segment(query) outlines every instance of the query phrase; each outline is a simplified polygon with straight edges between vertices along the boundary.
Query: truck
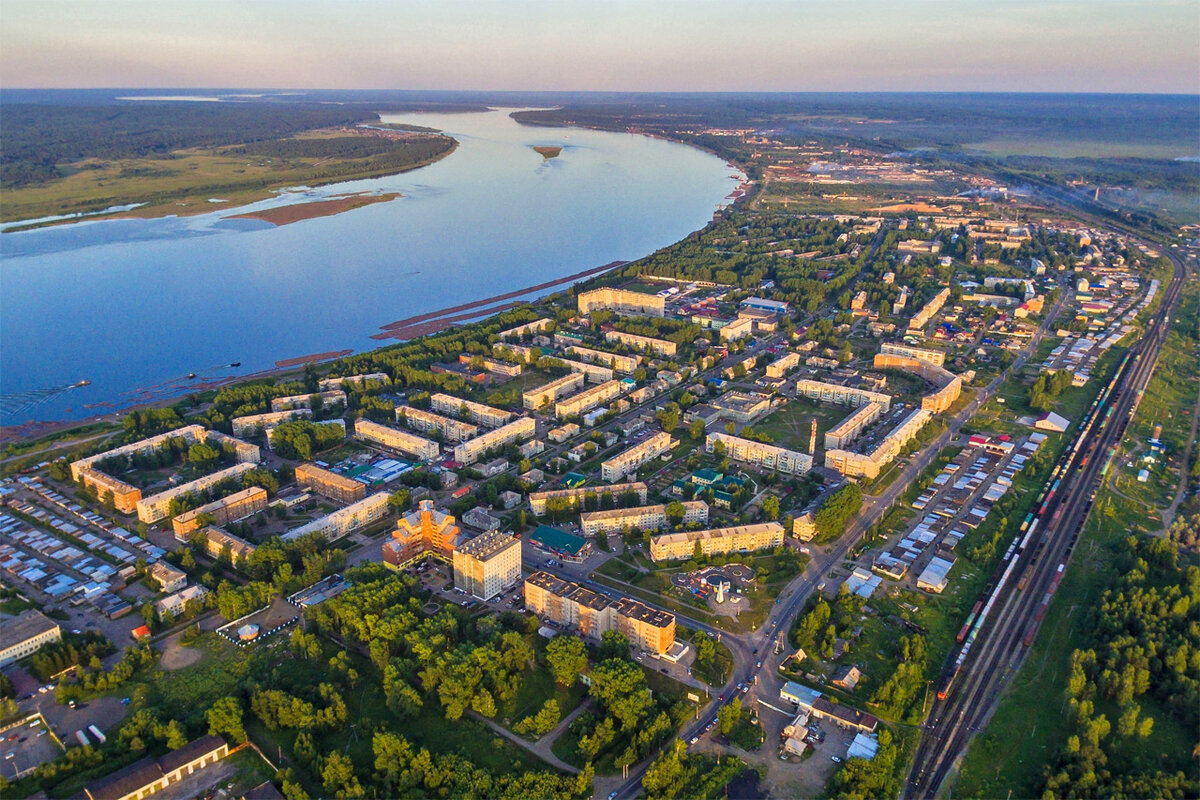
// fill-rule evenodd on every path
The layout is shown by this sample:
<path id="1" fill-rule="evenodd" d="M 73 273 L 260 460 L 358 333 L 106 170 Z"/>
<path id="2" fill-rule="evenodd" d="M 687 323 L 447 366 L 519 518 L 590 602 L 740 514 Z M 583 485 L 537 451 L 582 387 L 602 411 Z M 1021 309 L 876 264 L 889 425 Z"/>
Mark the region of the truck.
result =
<path id="1" fill-rule="evenodd" d="M 87 727 L 87 731 L 101 744 L 106 743 L 106 736 L 96 725 L 92 724 Z"/>
<path id="2" fill-rule="evenodd" d="M 83 730 L 77 730 L 74 735 L 79 742 L 81 746 L 86 746 L 90 745 L 90 741 L 86 735 Z"/>

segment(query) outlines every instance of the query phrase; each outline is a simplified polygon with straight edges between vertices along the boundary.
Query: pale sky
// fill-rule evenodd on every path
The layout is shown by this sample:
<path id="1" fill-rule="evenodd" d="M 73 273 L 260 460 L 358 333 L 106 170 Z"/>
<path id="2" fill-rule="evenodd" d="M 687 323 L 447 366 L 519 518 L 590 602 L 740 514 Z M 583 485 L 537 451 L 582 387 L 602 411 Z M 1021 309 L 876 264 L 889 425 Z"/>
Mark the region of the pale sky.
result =
<path id="1" fill-rule="evenodd" d="M 1200 93 L 1200 3 L 1195 0 L 693 0 L 475 0 L 0 0 L 0 85 L 9 88 L 311 88 L 350 89 L 696 91 L 1064 91 Z"/>

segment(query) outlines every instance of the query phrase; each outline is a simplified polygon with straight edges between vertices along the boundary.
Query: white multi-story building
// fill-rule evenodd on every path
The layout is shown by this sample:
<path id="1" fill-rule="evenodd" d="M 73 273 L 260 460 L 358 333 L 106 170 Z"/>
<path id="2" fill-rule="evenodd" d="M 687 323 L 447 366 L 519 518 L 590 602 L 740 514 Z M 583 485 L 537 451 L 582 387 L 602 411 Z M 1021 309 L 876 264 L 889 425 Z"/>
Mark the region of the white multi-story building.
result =
<path id="1" fill-rule="evenodd" d="M 477 437 L 463 442 L 454 448 L 454 460 L 463 464 L 470 464 L 475 462 L 489 450 L 533 437 L 536 432 L 536 423 L 532 417 L 522 417 L 493 430 L 489 431 Z"/>
<path id="2" fill-rule="evenodd" d="M 795 475 L 805 474 L 811 469 L 813 461 L 811 456 L 795 451 L 718 432 L 713 432 L 706 435 L 705 451 L 709 453 L 714 452 L 718 443 L 724 446 L 726 455 L 733 460 L 755 465 L 768 470 Z"/>
<path id="3" fill-rule="evenodd" d="M 281 538 L 285 541 L 291 541 L 311 533 L 320 532 L 327 541 L 334 541 L 384 518 L 388 512 L 387 502 L 389 497 L 388 492 L 379 492 L 353 504 L 287 532 Z"/>
<path id="4" fill-rule="evenodd" d="M 618 381 L 613 380 L 598 385 L 577 394 L 555 403 L 555 414 L 560 419 L 585 413 L 619 396 L 622 391 L 622 384 Z"/>
<path id="5" fill-rule="evenodd" d="M 694 555 L 697 541 L 702 552 L 705 556 L 733 552 L 746 552 L 782 546 L 784 537 L 784 527 L 778 521 L 725 528 L 654 535 L 650 541 L 650 556 L 653 561 L 688 559 Z"/>
<path id="6" fill-rule="evenodd" d="M 485 601 L 521 582 L 521 540 L 510 534 L 492 530 L 458 545 L 452 556 L 455 587 L 461 589 L 469 595 Z"/>
<path id="7" fill-rule="evenodd" d="M 632 493 L 640 503 L 645 503 L 647 498 L 647 485 L 642 482 L 628 483 L 581 487 L 573 489 L 564 489 L 530 493 L 529 498 L 531 509 L 536 516 L 545 514 L 548 501 L 560 499 L 567 500 L 575 504 L 582 504 L 589 494 L 599 497 L 607 494 L 619 497 L 627 492 Z"/>
<path id="8" fill-rule="evenodd" d="M 605 287 L 580 293 L 577 297 L 577 309 L 583 315 L 595 310 L 611 310 L 621 314 L 651 315 L 661 317 L 665 315 L 665 298 L 654 294 L 649 294 L 614 288 Z"/>
<path id="9" fill-rule="evenodd" d="M 622 532 L 627 528 L 636 528 L 641 531 L 661 531 L 669 525 L 665 504 L 643 506 L 582 513 L 580 517 L 582 529 L 586 537 L 613 532 Z M 686 501 L 681 504 L 685 508 L 681 524 L 707 524 L 709 520 L 709 506 L 704 501 Z"/>
<path id="10" fill-rule="evenodd" d="M 678 347 L 676 343 L 671 341 L 628 333 L 616 330 L 610 330 L 605 333 L 605 339 L 609 342 L 619 342 L 639 350 L 649 351 L 661 356 L 672 356 L 676 355 Z"/>
<path id="11" fill-rule="evenodd" d="M 313 394 L 306 394 L 275 398 L 271 400 L 272 411 L 277 412 L 300 408 L 307 408 L 311 409 L 314 403 L 313 397 L 320 397 L 322 407 L 326 407 L 339 404 L 345 407 L 347 400 L 345 392 L 340 389 L 333 389 Z"/>
<path id="12" fill-rule="evenodd" d="M 511 412 L 494 408 L 486 405 L 440 393 L 431 394 L 431 409 L 436 412 L 456 416 L 465 415 L 474 422 L 490 427 L 497 427 L 510 421 L 515 415 Z"/>
<path id="13" fill-rule="evenodd" d="M 904 356 L 926 362 L 938 366 L 943 366 L 945 362 L 945 351 L 913 347 L 896 343 L 882 343 L 880 353 Z"/>
<path id="14" fill-rule="evenodd" d="M 824 446 L 826 450 L 843 448 L 860 435 L 868 426 L 882 415 L 884 409 L 877 403 L 869 403 L 860 407 L 832 428 L 826 431 L 824 438 Z"/>
<path id="15" fill-rule="evenodd" d="M 167 613 L 176 618 L 185 612 L 187 603 L 192 600 L 203 602 L 210 594 L 208 589 L 200 585 L 193 585 L 172 594 L 158 601 L 155 605 L 157 616 L 161 621 Z"/>
<path id="16" fill-rule="evenodd" d="M 139 520 L 148 524 L 157 522 L 169 516 L 170 501 L 190 493 L 199 492 L 228 479 L 236 479 L 256 467 L 252 463 L 240 463 L 195 480 L 169 489 L 138 501 L 136 508 Z"/>
<path id="17" fill-rule="evenodd" d="M 617 372 L 630 373 L 637 369 L 639 361 L 638 357 L 613 353 L 575 345 L 567 346 L 565 353 L 578 356 L 582 361 L 591 364 L 598 364 L 610 367 Z"/>
<path id="18" fill-rule="evenodd" d="M 390 383 L 390 378 L 385 372 L 374 373 L 337 377 L 332 377 L 321 379 L 318 384 L 319 390 L 323 392 L 342 388 L 343 384 L 354 386 L 364 385 L 369 381 L 385 384 Z"/>
<path id="19" fill-rule="evenodd" d="M 885 412 L 889 410 L 892 398 L 888 395 L 858 388 L 845 386 L 807 379 L 801 379 L 796 382 L 796 388 L 797 394 L 818 401 L 858 407 L 871 403 L 878 403 Z"/>
<path id="20" fill-rule="evenodd" d="M 440 456 L 440 448 L 437 442 L 360 418 L 354 422 L 354 436 L 362 441 L 388 449 L 397 451 L 424 461 L 434 461 Z"/>
<path id="21" fill-rule="evenodd" d="M 800 354 L 792 352 L 786 355 L 768 365 L 765 373 L 767 378 L 776 379 L 784 377 L 788 371 L 798 366 L 802 360 Z"/>
<path id="22" fill-rule="evenodd" d="M 669 433 L 659 432 L 636 445 L 602 462 L 601 469 L 602 480 L 612 482 L 620 480 L 627 475 L 635 473 L 643 465 L 669 451 L 674 444 Z"/>
<path id="23" fill-rule="evenodd" d="M 287 410 L 235 417 L 231 421 L 232 429 L 235 436 L 257 435 L 282 423 L 298 419 L 311 419 L 313 414 L 310 408 L 296 408 Z"/>
<path id="24" fill-rule="evenodd" d="M 526 409 L 535 410 L 555 401 L 560 397 L 579 390 L 584 386 L 586 377 L 583 373 L 573 372 L 523 393 L 523 404 Z"/>
<path id="25" fill-rule="evenodd" d="M 440 432 L 447 441 L 452 442 L 464 441 L 478 435 L 478 426 L 410 406 L 397 407 L 395 413 L 397 421 L 403 420 L 408 427 L 427 433 Z"/>

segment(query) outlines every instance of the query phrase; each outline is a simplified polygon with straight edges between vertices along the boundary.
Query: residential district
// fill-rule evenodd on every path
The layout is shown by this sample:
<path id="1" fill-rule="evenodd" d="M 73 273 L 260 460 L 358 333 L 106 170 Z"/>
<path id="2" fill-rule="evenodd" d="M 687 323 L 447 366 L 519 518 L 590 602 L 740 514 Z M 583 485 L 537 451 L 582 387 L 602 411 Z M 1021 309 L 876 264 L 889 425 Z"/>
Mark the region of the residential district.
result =
<path id="1" fill-rule="evenodd" d="M 1160 347 L 1158 321 L 1173 314 L 1182 274 L 1177 257 L 1122 229 L 1031 203 L 993 182 L 918 171 L 884 156 L 785 148 L 764 134 L 752 144 L 773 157 L 753 207 L 733 206 L 697 236 L 704 254 L 690 261 L 669 249 L 570 290 L 446 333 L 126 415 L 122 424 L 21 468 L 0 486 L 0 568 L 4 589 L 0 652 L 8 724 L 0 769 L 10 791 L 101 799 L 199 795 L 232 780 L 244 797 L 358 796 L 356 771 L 380 769 L 397 793 L 435 794 L 434 771 L 498 770 L 490 796 L 651 796 L 670 759 L 698 759 L 725 782 L 752 766 L 763 793 L 784 798 L 846 793 L 875 768 L 886 791 L 932 796 L 963 749 L 959 718 L 1004 688 L 1036 640 L 1088 511 L 1073 499 L 1096 496 L 1084 477 L 1153 503 L 1180 480 L 1179 420 L 1137 412 Z M 780 187 L 886 181 L 915 184 L 924 195 L 851 213 L 798 214 L 781 209 Z M 510 761 L 550 782 L 523 785 L 505 771 Z M 1126 439 L 1105 427 L 1135 420 Z"/>

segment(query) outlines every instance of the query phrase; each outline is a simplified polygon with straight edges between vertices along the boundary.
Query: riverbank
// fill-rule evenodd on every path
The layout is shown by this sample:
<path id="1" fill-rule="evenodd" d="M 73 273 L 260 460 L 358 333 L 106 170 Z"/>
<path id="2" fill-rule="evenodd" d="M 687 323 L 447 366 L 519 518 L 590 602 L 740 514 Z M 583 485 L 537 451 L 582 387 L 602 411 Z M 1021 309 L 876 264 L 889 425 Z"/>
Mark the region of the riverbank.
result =
<path id="1" fill-rule="evenodd" d="M 109 162 L 89 158 L 76 164 L 76 173 L 44 185 L 8 190 L 0 217 L 5 234 L 83 221 L 193 216 L 216 211 L 234 209 L 278 196 L 281 191 L 297 186 L 316 187 L 349 181 L 395 176 L 436 163 L 452 155 L 458 149 L 458 141 L 442 134 L 407 134 L 394 148 L 365 157 L 338 157 L 338 142 L 344 139 L 370 139 L 370 134 L 335 137 L 324 131 L 315 131 L 304 137 L 260 144 L 303 147 L 302 153 L 324 145 L 329 152 L 294 156 L 265 155 L 238 152 L 238 148 L 179 150 L 161 158 L 125 159 Z"/>
<path id="2" fill-rule="evenodd" d="M 294 204 L 229 216 L 224 219 L 255 219 L 268 222 L 277 226 L 285 225 L 304 220 L 329 216 L 378 203 L 389 202 L 403 195 L 397 192 L 376 195 L 355 194 L 331 199 Z"/>

